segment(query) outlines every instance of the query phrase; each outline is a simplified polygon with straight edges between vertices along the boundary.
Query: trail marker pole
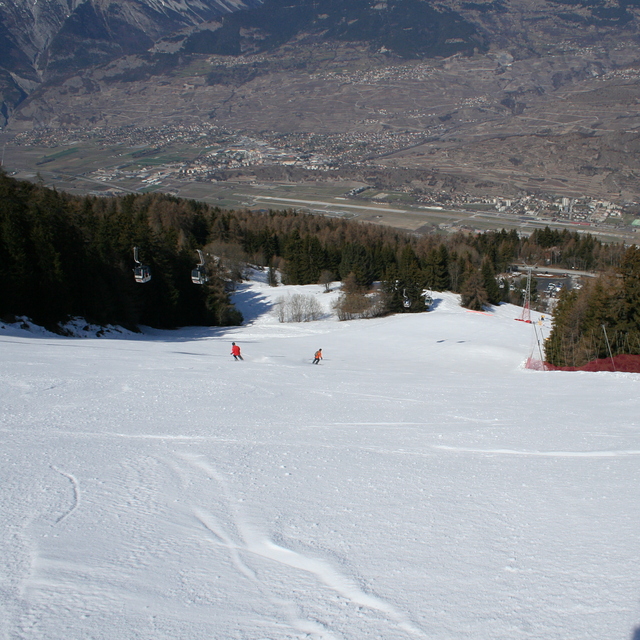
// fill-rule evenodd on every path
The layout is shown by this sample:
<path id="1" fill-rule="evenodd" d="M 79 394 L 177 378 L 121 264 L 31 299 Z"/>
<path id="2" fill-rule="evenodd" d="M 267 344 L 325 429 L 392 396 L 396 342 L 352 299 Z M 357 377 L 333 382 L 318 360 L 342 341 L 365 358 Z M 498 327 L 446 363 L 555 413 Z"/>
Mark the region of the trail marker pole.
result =
<path id="1" fill-rule="evenodd" d="M 606 330 L 605 324 L 601 324 L 604 333 L 607 346 L 610 358 L 612 363 L 614 373 L 616 371 L 615 364 L 609 342 L 608 337 Z"/>

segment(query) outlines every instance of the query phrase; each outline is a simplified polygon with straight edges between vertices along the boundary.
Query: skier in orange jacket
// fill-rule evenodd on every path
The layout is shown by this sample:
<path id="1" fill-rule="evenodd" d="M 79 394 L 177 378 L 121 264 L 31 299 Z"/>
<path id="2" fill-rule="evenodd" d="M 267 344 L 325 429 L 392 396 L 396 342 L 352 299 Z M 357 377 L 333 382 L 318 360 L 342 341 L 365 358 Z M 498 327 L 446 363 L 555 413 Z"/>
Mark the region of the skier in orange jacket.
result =
<path id="1" fill-rule="evenodd" d="M 313 365 L 314 364 L 318 364 L 319 362 L 322 358 L 322 349 L 318 349 L 314 355 Z"/>
<path id="2" fill-rule="evenodd" d="M 243 357 L 241 356 L 240 347 L 234 342 L 233 341 L 231 350 L 231 354 L 237 362 L 238 359 L 243 360 Z"/>

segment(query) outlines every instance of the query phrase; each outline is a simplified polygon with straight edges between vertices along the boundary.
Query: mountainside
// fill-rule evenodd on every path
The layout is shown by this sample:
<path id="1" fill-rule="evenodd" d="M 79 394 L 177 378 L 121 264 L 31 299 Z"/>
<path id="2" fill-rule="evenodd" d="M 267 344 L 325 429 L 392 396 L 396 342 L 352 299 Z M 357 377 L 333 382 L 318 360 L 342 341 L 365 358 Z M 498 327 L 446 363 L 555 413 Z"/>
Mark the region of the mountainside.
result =
<path id="1" fill-rule="evenodd" d="M 310 150 L 327 157 L 346 144 L 361 151 L 351 166 L 336 161 L 343 175 L 361 181 L 368 171 L 353 168 L 377 164 L 379 172 L 406 170 L 404 182 L 415 181 L 415 171 L 427 172 L 417 186 L 426 190 L 435 171 L 456 191 L 510 196 L 539 191 L 577 198 L 581 195 L 637 200 L 640 139 L 640 0 L 497 0 L 488 2 L 411 0 L 384 1 L 275 0 L 222 3 L 97 3 L 92 1 L 71 8 L 53 3 L 23 7 L 9 3 L 0 7 L 1 92 L 0 124 L 6 123 L 7 138 L 34 129 L 108 130 L 105 140 L 121 127 L 213 127 L 259 139 L 263 131 L 279 136 L 323 135 L 332 139 Z M 34 170 L 18 148 L 16 165 Z M 247 172 L 258 180 L 269 179 L 258 170 Z"/>
<path id="2" fill-rule="evenodd" d="M 100 64 L 121 56 L 150 50 L 163 38 L 158 50 L 231 55 L 272 49 L 305 32 L 315 33 L 329 39 L 370 42 L 374 47 L 392 50 L 409 57 L 416 55 L 449 55 L 460 51 L 469 52 L 483 44 L 474 27 L 456 12 L 418 0 L 399 0 L 394 3 L 353 0 L 347 3 L 336 0 L 300 0 L 293 4 L 287 0 L 268 0 L 264 7 L 258 0 L 89 0 L 85 2 L 68 3 L 56 0 L 34 4 L 19 0 L 10 0 L 0 5 L 0 64 L 5 120 L 9 113 L 38 83 Z M 255 11 L 240 11 L 254 7 Z"/>
<path id="3" fill-rule="evenodd" d="M 0 4 L 0 93 L 2 100 L 1 113 L 5 120 L 22 98 L 43 80 L 89 67 L 125 54 L 142 52 L 152 47 L 155 41 L 180 29 L 199 24 L 226 13 L 258 4 L 251 0 L 96 0 L 67 2 L 56 0 L 35 3 L 24 0 L 8 0 Z"/>
<path id="4" fill-rule="evenodd" d="M 373 2 L 369 0 L 321 0 L 298 0 L 292 4 L 290 0 L 268 0 L 262 6 L 252 11 L 241 12 L 226 16 L 212 30 L 195 33 L 184 43 L 184 50 L 191 53 L 236 54 L 270 50 L 303 35 L 315 35 L 329 41 L 367 42 L 372 50 L 390 51 L 405 58 L 446 56 L 461 52 L 471 54 L 475 49 L 484 47 L 484 43 L 473 25 L 456 12 L 423 0 L 404 0 Z"/>

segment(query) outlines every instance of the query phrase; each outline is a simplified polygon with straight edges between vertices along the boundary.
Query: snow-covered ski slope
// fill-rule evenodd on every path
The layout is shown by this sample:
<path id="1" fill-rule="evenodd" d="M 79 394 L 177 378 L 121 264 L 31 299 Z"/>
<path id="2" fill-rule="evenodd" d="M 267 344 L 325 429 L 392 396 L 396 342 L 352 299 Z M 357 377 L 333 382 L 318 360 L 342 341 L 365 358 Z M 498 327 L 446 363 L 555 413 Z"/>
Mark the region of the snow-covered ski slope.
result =
<path id="1" fill-rule="evenodd" d="M 256 280 L 235 295 L 249 322 L 240 328 L 148 331 L 142 336 L 63 338 L 3 326 L 0 330 L 0 639 L 5 640 L 285 640 L 307 638 L 327 640 L 629 640 L 640 637 L 640 374 L 539 372 L 522 368 L 534 345 L 533 326 L 514 321 L 522 310 L 506 305 L 484 315 L 463 310 L 453 294 L 436 294 L 434 311 L 344 323 L 331 317 L 312 323 L 279 324 L 271 308 L 273 300 L 291 290 L 315 295 L 329 311 L 336 294 L 314 287 L 272 289 Z M 229 356 L 232 340 L 242 346 L 243 363 Z M 318 347 L 326 357 L 317 367 L 310 363 Z"/>

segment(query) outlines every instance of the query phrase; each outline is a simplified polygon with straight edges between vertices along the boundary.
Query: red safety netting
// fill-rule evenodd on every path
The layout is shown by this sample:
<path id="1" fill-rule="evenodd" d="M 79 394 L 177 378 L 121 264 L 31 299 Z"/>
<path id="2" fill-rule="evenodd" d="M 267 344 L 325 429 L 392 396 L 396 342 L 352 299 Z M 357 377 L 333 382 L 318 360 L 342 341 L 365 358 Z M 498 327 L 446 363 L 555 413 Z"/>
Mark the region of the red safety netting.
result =
<path id="1" fill-rule="evenodd" d="M 580 367 L 559 367 L 530 358 L 527 362 L 526 368 L 535 370 L 558 371 L 588 371 L 592 372 L 603 371 L 629 372 L 640 373 L 640 355 L 630 355 L 622 354 L 609 358 L 604 358 L 591 361 Z"/>

